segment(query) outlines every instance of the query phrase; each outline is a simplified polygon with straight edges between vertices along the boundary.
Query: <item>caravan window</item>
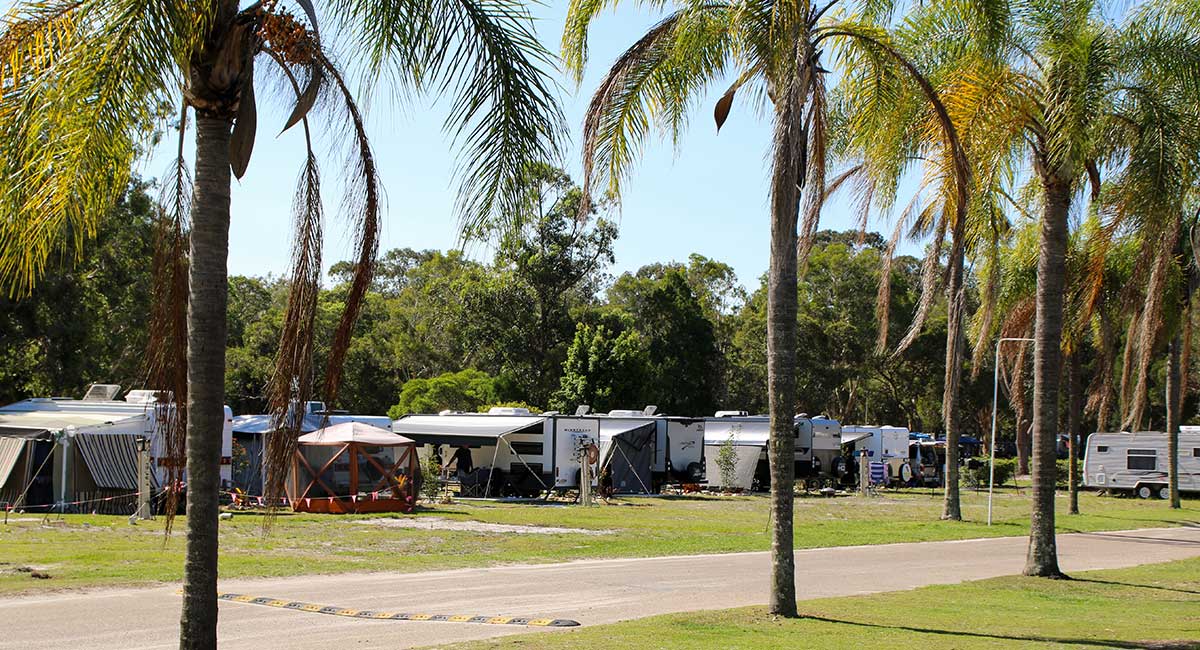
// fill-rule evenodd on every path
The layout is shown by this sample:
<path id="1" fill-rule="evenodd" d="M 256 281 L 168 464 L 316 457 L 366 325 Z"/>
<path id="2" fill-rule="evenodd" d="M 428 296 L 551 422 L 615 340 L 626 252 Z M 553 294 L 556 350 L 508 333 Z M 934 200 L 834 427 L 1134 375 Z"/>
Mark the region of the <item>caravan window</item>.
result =
<path id="1" fill-rule="evenodd" d="M 1102 445 L 1097 447 L 1097 452 L 1100 453 L 1104 453 L 1108 451 L 1108 446 L 1104 446 Z"/>
<path id="2" fill-rule="evenodd" d="M 1134 470 L 1156 470 L 1156 451 L 1152 449 L 1130 449 L 1127 453 L 1127 469 Z"/>
<path id="3" fill-rule="evenodd" d="M 539 442 L 519 441 L 511 441 L 512 451 L 521 456 L 539 456 L 543 454 L 543 443 Z"/>
<path id="4" fill-rule="evenodd" d="M 1193 457 L 1200 457 L 1200 447 L 1196 448 L 1193 448 Z"/>

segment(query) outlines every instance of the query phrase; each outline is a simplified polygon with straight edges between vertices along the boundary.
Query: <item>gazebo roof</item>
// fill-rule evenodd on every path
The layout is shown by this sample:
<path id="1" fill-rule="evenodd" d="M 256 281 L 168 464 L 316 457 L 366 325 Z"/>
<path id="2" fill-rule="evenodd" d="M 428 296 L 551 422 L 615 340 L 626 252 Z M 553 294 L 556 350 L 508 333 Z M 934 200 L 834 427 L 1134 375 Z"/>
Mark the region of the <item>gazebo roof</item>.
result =
<path id="1" fill-rule="evenodd" d="M 310 445 L 342 445 L 350 443 L 355 443 L 363 445 L 389 447 L 415 444 L 412 439 L 390 432 L 384 429 L 360 422 L 347 422 L 316 430 L 301 436 L 298 440 L 299 444 Z"/>

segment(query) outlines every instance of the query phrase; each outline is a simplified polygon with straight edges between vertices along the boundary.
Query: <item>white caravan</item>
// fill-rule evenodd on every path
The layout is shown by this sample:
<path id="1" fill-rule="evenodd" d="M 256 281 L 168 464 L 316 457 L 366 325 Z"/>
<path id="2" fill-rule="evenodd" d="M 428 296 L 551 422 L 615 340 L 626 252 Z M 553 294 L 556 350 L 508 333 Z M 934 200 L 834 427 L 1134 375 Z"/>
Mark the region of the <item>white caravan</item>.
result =
<path id="1" fill-rule="evenodd" d="M 1130 433 L 1094 433 L 1088 436 L 1084 460 L 1084 487 L 1137 494 L 1140 498 L 1168 498 L 1167 477 L 1168 466 L 1167 433 L 1153 431 Z M 1180 428 L 1178 452 L 1179 490 L 1189 492 L 1200 492 L 1200 427 L 1186 426 Z"/>
<path id="2" fill-rule="evenodd" d="M 886 480 L 888 484 L 908 484 L 913 478 L 913 468 L 910 462 L 910 439 L 908 429 L 903 427 L 870 425 L 850 425 L 842 427 L 841 444 L 849 446 L 853 460 L 849 467 L 841 468 L 841 475 L 857 475 L 859 454 L 866 452 L 870 462 L 885 462 Z"/>
<path id="3" fill-rule="evenodd" d="M 748 416 L 741 412 L 724 411 L 704 421 L 706 476 L 709 487 L 729 487 L 747 490 L 769 486 L 769 445 L 770 419 L 766 416 Z M 806 486 L 812 487 L 830 481 L 830 472 L 839 454 L 841 426 L 837 421 L 822 417 L 795 416 L 794 421 L 795 451 L 794 461 L 796 478 L 805 482 Z M 721 485 L 722 479 L 717 461 L 721 448 L 727 441 L 731 441 L 737 459 L 733 485 Z"/>
<path id="4" fill-rule="evenodd" d="M 555 487 L 554 475 L 559 471 L 556 463 L 555 413 L 535 415 L 525 409 L 495 408 L 486 414 L 447 411 L 436 415 L 419 414 L 407 415 L 391 423 L 391 430 L 429 448 L 423 451 L 426 458 L 436 453 L 445 467 L 451 463 L 456 448 L 464 447 L 469 450 L 475 470 L 463 483 L 463 494 L 471 496 L 536 496 Z"/>
<path id="5" fill-rule="evenodd" d="M 661 485 L 671 483 L 701 483 L 705 477 L 704 452 L 704 419 L 659 415 L 654 415 L 655 407 L 649 406 L 642 411 L 626 410 L 615 410 L 594 415 L 607 419 L 604 421 L 655 423 L 655 446 L 653 468 L 654 492 L 658 492 Z"/>
<path id="6" fill-rule="evenodd" d="M 0 501 L 16 501 L 19 497 L 28 506 L 78 501 L 80 496 L 111 496 L 113 492 L 127 493 L 137 490 L 138 438 L 150 440 L 150 457 L 154 487 L 159 488 L 166 481 L 171 460 L 165 456 L 165 444 L 155 426 L 164 409 L 155 405 L 156 390 L 132 390 L 121 400 L 115 399 L 121 388 L 116 385 L 94 384 L 83 399 L 35 398 L 0 407 Z M 220 477 L 224 485 L 230 484 L 232 452 L 232 411 L 226 406 L 222 437 Z"/>

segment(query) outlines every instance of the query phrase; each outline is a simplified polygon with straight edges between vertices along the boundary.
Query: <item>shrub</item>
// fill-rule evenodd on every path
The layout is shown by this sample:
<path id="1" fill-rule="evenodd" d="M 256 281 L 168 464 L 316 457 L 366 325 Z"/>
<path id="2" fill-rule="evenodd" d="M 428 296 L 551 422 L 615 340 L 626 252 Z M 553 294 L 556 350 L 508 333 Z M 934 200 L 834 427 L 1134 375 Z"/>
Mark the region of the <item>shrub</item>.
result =
<path id="1" fill-rule="evenodd" d="M 964 481 L 968 487 L 986 487 L 989 474 L 989 459 L 986 455 L 969 459 L 967 465 L 963 467 L 962 474 Z M 994 478 L 996 487 L 1010 482 L 1015 474 L 1017 464 L 1016 459 L 998 458 L 995 461 L 995 471 Z"/>
<path id="2" fill-rule="evenodd" d="M 722 488 L 726 491 L 732 490 L 736 479 L 736 472 L 737 456 L 734 446 L 734 437 L 732 432 L 727 439 L 722 444 L 718 452 L 716 460 L 716 464 L 719 468 Z"/>

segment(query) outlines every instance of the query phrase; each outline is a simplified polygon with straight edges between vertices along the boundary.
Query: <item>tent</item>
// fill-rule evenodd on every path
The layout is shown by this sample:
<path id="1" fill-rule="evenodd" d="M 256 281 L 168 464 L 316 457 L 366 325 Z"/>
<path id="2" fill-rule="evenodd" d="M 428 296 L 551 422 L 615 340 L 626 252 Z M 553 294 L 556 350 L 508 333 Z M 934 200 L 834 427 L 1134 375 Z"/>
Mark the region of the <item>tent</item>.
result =
<path id="1" fill-rule="evenodd" d="M 251 495 L 261 495 L 263 491 L 264 474 L 263 455 L 266 434 L 273 430 L 273 416 L 269 414 L 251 414 L 234 417 L 231 429 L 233 438 L 242 450 L 233 466 L 231 478 L 233 486 Z M 362 422 L 386 430 L 390 429 L 391 421 L 385 416 L 305 413 L 301 421 L 300 433 L 307 433 L 317 430 L 327 425 L 334 425 L 350 422 Z"/>
<path id="2" fill-rule="evenodd" d="M 413 440 L 361 422 L 347 422 L 312 431 L 299 438 L 288 486 L 288 496 L 294 511 L 330 513 L 411 512 L 416 496 L 416 482 L 419 471 Z"/>
<path id="3" fill-rule="evenodd" d="M 649 494 L 653 492 L 652 472 L 655 461 L 657 424 L 653 421 L 601 420 L 599 430 L 600 468 L 601 476 L 607 474 L 615 493 Z"/>
<path id="4" fill-rule="evenodd" d="M 709 487 L 735 488 L 748 491 L 752 489 L 756 471 L 760 460 L 768 448 L 770 420 L 720 419 L 706 420 L 705 437 L 706 476 Z M 730 485 L 724 485 L 720 465 L 721 451 L 726 442 L 732 442 L 732 449 L 734 456 L 734 478 Z"/>

